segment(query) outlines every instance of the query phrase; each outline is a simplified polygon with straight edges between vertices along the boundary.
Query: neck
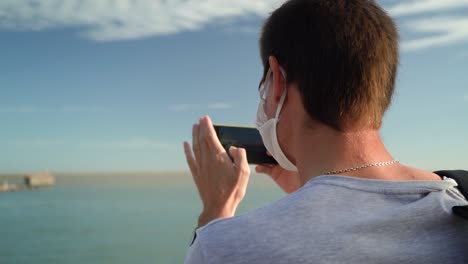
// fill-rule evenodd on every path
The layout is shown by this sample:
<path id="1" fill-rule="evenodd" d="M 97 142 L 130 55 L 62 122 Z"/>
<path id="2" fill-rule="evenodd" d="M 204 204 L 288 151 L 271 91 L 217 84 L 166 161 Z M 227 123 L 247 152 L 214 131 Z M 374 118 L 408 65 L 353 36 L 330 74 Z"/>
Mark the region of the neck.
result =
<path id="1" fill-rule="evenodd" d="M 305 131 L 295 137 L 299 140 L 295 143 L 295 153 L 296 161 L 302 185 L 314 177 L 321 175 L 326 172 L 352 168 L 372 163 L 390 161 L 394 159 L 388 152 L 382 142 L 379 134 L 377 130 L 366 130 L 355 132 L 340 132 L 327 127 L 321 127 L 318 129 L 310 130 L 299 129 L 295 131 Z M 351 176 L 382 179 L 388 176 L 382 169 L 370 168 L 345 174 Z"/>

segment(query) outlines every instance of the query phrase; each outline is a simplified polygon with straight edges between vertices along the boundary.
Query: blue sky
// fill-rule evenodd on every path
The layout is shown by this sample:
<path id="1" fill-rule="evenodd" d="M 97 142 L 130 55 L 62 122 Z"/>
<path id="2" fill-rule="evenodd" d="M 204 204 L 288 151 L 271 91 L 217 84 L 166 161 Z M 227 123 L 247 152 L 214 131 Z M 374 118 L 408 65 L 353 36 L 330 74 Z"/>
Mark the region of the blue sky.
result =
<path id="1" fill-rule="evenodd" d="M 262 71 L 258 53 L 258 34 L 263 20 L 281 1 L 183 0 L 179 1 L 131 0 L 102 1 L 4 0 L 0 3 L 0 122 L 0 171 L 15 172 L 43 170 L 62 171 L 153 171 L 186 170 L 181 141 L 190 139 L 192 123 L 207 113 L 218 123 L 253 125 L 258 101 L 257 86 Z M 401 63 L 394 102 L 385 119 L 382 136 L 390 151 L 403 163 L 430 169 L 468 167 L 468 4 L 466 0 L 438 0 L 398 1 L 379 1 L 396 20 L 401 34 Z"/>

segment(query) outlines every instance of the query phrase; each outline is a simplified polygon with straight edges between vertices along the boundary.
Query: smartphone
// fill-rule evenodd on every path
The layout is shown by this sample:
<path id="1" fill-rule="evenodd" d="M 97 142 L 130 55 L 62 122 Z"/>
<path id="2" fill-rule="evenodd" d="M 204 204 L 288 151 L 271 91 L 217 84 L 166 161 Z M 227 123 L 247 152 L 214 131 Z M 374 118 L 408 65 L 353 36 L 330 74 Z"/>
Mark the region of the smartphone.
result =
<path id="1" fill-rule="evenodd" d="M 214 125 L 215 130 L 219 139 L 225 150 L 229 153 L 228 151 L 231 146 L 240 147 L 246 149 L 248 164 L 277 164 L 277 161 L 271 156 L 267 155 L 267 151 L 264 145 L 260 134 L 258 130 L 254 127 L 229 126 L 223 125 Z"/>

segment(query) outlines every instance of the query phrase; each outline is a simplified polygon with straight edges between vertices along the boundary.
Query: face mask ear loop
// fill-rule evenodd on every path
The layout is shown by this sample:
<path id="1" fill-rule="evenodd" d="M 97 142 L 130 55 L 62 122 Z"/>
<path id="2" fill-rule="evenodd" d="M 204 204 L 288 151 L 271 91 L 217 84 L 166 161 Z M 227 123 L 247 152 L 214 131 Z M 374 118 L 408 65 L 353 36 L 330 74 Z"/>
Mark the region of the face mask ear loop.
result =
<path id="1" fill-rule="evenodd" d="M 287 93 L 286 87 L 285 86 L 285 91 L 283 93 L 282 97 L 280 99 L 279 105 L 276 112 L 275 116 L 275 120 L 276 119 L 278 123 L 280 119 L 279 116 L 279 115 L 282 109 Z"/>
<path id="2" fill-rule="evenodd" d="M 280 99 L 279 105 L 276 112 L 275 117 L 278 123 L 279 121 L 279 115 L 282 109 L 287 93 L 287 88 L 286 75 L 283 69 L 280 66 L 280 70 L 283 75 L 285 80 L 284 91 L 281 98 Z"/>

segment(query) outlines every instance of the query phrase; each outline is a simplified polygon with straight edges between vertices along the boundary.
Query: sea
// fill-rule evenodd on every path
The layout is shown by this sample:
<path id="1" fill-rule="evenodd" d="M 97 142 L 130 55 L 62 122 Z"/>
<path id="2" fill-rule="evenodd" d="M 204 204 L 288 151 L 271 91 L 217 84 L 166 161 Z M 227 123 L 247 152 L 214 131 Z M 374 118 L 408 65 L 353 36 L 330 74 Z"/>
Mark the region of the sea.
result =
<path id="1" fill-rule="evenodd" d="M 201 204 L 197 190 L 189 173 L 161 173 L 157 174 L 56 175 L 56 185 L 51 187 L 26 191 L 0 193 L 0 264 L 36 264 L 40 263 L 55 264 L 106 264 L 183 263 L 201 208 Z M 258 208 L 281 198 L 285 195 L 266 175 L 252 174 L 246 197 L 239 207 L 236 214 L 241 214 Z"/>

